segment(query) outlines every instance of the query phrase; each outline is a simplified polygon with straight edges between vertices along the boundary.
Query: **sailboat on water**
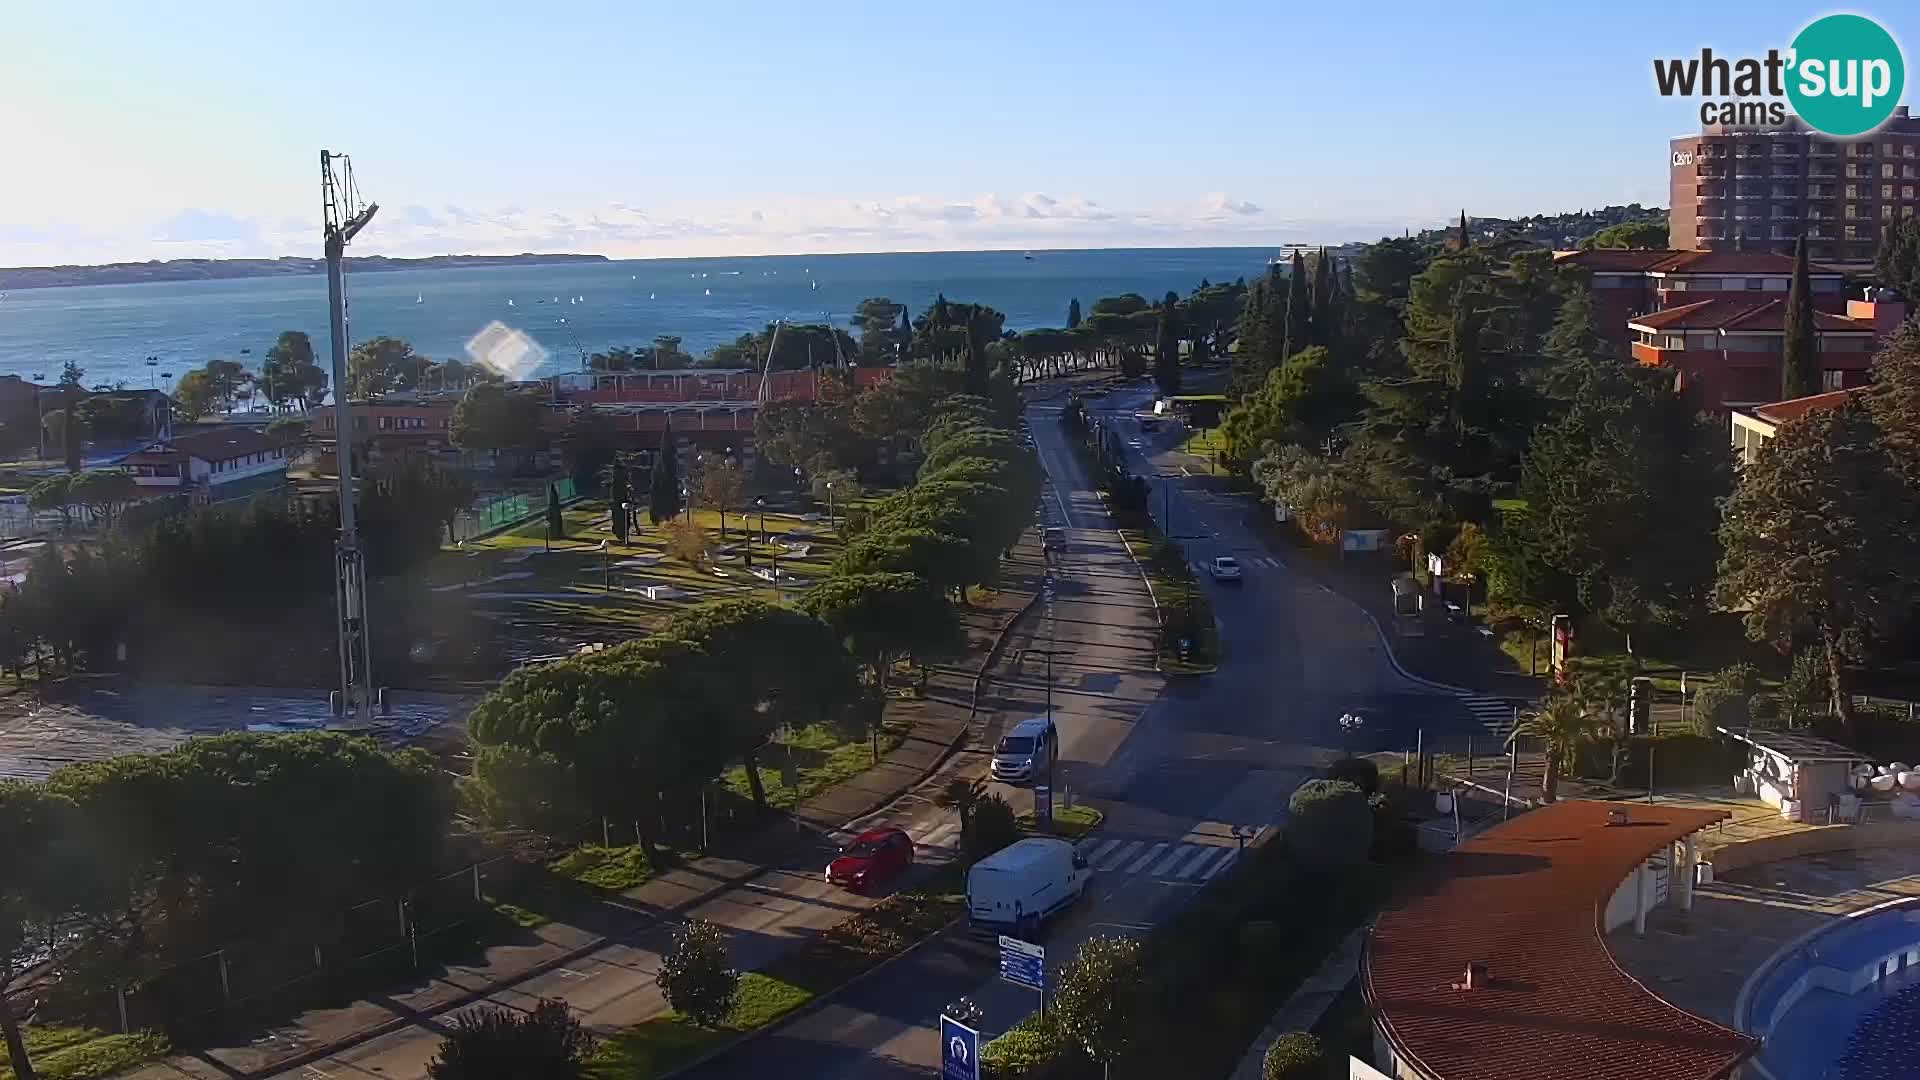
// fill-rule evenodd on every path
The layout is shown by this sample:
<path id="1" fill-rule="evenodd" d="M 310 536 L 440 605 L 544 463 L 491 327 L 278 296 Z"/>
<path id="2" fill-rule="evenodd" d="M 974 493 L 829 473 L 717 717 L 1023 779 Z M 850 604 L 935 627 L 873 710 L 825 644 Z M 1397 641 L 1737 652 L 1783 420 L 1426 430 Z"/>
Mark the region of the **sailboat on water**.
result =
<path id="1" fill-rule="evenodd" d="M 415 304 L 423 304 L 424 300 L 423 294 L 417 294 Z"/>

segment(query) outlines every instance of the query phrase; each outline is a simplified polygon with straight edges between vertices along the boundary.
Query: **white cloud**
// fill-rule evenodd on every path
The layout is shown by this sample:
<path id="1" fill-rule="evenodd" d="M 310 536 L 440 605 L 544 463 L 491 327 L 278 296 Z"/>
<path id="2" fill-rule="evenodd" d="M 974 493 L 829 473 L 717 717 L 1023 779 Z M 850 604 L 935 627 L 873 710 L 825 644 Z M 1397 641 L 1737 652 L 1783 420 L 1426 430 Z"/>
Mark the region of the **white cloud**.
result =
<path id="1" fill-rule="evenodd" d="M 1245 199 L 1218 192 L 1173 205 L 1129 207 L 1106 204 L 1079 193 L 986 193 L 963 198 L 917 193 L 881 198 L 761 198 L 748 203 L 642 207 L 622 200 L 581 207 L 546 207 L 398 204 L 382 211 L 354 243 L 354 253 L 414 256 L 454 253 L 580 252 L 619 258 L 907 250 L 1198 245 L 1261 245 L 1288 242 L 1331 243 L 1397 233 L 1411 221 L 1331 222 L 1278 216 Z M 59 223 L 0 225 L 0 266 L 189 257 L 269 257 L 319 254 L 318 221 L 268 212 L 253 217 L 194 207 L 149 224 L 84 228 Z"/>

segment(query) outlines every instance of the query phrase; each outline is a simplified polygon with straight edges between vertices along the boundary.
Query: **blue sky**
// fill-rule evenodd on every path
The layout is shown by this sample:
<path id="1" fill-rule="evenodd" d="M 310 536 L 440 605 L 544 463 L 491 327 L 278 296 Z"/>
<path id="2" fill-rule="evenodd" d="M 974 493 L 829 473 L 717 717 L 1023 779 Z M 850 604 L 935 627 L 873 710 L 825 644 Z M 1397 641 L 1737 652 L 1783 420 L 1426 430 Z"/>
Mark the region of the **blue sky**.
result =
<path id="1" fill-rule="evenodd" d="M 1633 201 L 1665 204 L 1666 138 L 1698 126 L 1694 105 L 1655 96 L 1652 57 L 1783 48 L 1802 24 L 1835 8 L 1786 3 L 1277 3 L 991 2 L 951 5 L 786 2 L 497 4 L 420 0 L 302 5 L 184 2 L 10 4 L 0 85 L 0 265 L 211 255 L 317 254 L 317 150 L 351 151 L 365 192 L 384 208 L 355 250 L 389 255 L 562 249 L 629 256 L 1004 247 L 1244 244 L 1362 239 L 1468 212 L 1501 216 Z M 1910 3 L 1845 8 L 1880 19 L 1919 62 L 1920 16 Z"/>

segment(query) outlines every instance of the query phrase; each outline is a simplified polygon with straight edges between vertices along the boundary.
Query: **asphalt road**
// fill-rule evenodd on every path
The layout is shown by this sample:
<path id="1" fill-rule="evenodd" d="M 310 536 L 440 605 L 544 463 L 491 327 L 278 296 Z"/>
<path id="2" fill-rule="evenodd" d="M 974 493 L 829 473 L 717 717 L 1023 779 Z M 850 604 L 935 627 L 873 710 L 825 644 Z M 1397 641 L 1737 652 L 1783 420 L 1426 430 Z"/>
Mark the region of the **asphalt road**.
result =
<path id="1" fill-rule="evenodd" d="M 1040 648 L 1069 651 L 1053 658 L 1052 704 L 1065 751 L 1054 784 L 1106 811 L 1105 827 L 1082 845 L 1097 870 L 1089 900 L 1048 928 L 1050 968 L 1091 935 L 1142 933 L 1178 909 L 1235 859 L 1233 826 L 1279 823 L 1292 788 L 1351 741 L 1378 739 L 1409 725 L 1464 722 L 1464 710 L 1448 692 L 1408 680 L 1394 668 L 1373 625 L 1354 604 L 1280 568 L 1258 564 L 1236 587 L 1208 583 L 1226 650 L 1218 673 L 1203 678 L 1168 680 L 1154 674 L 1154 615 L 1147 587 L 1059 427 L 1059 403 L 1039 403 L 1027 410 L 1037 448 L 1051 481 L 1043 517 L 1068 529 L 1049 616 L 1025 628 L 992 676 L 1012 719 L 1044 712 L 1048 684 Z M 983 1037 L 1004 1030 L 1034 1009 L 1035 994 L 996 979 L 994 943 L 960 930 L 943 935 L 850 987 L 825 1007 L 715 1059 L 689 1075 L 705 1078 L 772 1075 L 860 1080 L 932 1076 L 938 1073 L 937 1015 L 945 1005 L 964 995 L 984 1009 Z M 1167 504 L 1194 560 L 1260 550 L 1241 522 L 1245 504 L 1229 505 L 1179 479 L 1155 482 L 1155 513 Z M 1152 476 L 1156 449 L 1130 417 L 1152 394 L 1143 388 L 1095 400 L 1100 413 L 1138 443 L 1138 471 Z M 1342 731 L 1337 717 L 1356 711 L 1366 720 L 1358 737 Z M 1031 805 L 1028 791 L 996 785 L 1020 806 Z"/>

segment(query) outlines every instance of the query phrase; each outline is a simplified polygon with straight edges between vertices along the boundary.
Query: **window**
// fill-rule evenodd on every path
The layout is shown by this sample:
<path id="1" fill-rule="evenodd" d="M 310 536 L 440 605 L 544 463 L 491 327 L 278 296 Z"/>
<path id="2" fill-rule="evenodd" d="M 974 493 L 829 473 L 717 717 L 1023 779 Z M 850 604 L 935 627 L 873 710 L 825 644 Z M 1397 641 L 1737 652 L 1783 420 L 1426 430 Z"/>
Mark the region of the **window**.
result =
<path id="1" fill-rule="evenodd" d="M 1699 350 L 1710 350 L 1716 348 L 1716 334 L 1710 333 L 1696 333 L 1688 336 L 1687 348 Z"/>
<path id="2" fill-rule="evenodd" d="M 1749 291 L 1762 291 L 1765 287 L 1765 280 L 1761 278 L 1748 278 L 1745 282 L 1745 289 Z"/>
<path id="3" fill-rule="evenodd" d="M 1915 145 L 1911 143 L 1907 143 L 1902 148 L 1902 155 L 1900 156 L 1911 158 L 1916 156 L 1916 149 Z"/>
<path id="4" fill-rule="evenodd" d="M 1882 152 L 1888 156 L 1894 156 L 1896 152 L 1895 144 L 1889 142 L 1882 144 Z"/>
<path id="5" fill-rule="evenodd" d="M 1845 388 L 1844 384 L 1845 372 L 1840 370 L 1829 370 L 1822 370 L 1822 391 L 1828 392 L 1841 390 Z"/>
<path id="6" fill-rule="evenodd" d="M 1913 185 L 1903 185 L 1901 189 L 1901 198 L 1904 200 L 1912 200 L 1915 196 L 1915 189 Z"/>
<path id="7" fill-rule="evenodd" d="M 1881 215 L 1882 220 L 1891 220 L 1894 215 L 1894 206 L 1890 204 L 1883 204 L 1881 207 Z"/>
<path id="8" fill-rule="evenodd" d="M 392 417 L 382 416 L 378 418 L 378 426 L 380 430 L 390 430 Z"/>
<path id="9" fill-rule="evenodd" d="M 1846 225 L 1844 231 L 1844 238 L 1848 240 L 1855 240 L 1862 239 L 1859 227 L 1854 225 Z M 1849 217 L 1853 216 L 1850 212 Z"/>
<path id="10" fill-rule="evenodd" d="M 1894 165 L 1888 163 L 1881 166 L 1881 176 L 1884 178 L 1893 178 L 1896 174 Z"/>
<path id="11" fill-rule="evenodd" d="M 1894 186 L 1890 184 L 1882 184 L 1880 192 L 1881 198 L 1886 199 L 1893 198 Z"/>

